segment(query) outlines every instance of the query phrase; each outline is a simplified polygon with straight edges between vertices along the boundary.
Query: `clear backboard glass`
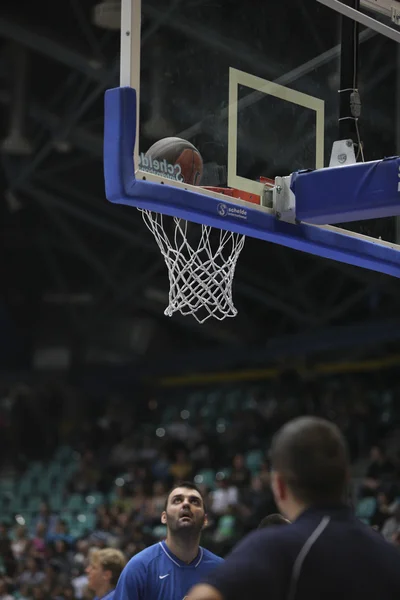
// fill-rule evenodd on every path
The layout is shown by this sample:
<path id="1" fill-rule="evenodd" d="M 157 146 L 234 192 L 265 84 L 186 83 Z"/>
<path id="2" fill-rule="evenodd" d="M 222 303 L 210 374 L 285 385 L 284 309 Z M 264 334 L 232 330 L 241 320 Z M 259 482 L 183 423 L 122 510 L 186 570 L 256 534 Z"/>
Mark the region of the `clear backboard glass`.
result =
<path id="1" fill-rule="evenodd" d="M 140 99 L 139 134 L 136 159 L 141 170 L 153 175 L 161 168 L 161 160 L 150 161 L 147 154 L 154 144 L 164 138 L 177 137 L 188 141 L 198 149 L 203 161 L 202 177 L 195 182 L 202 186 L 237 188 L 256 195 L 262 187 L 262 178 L 272 178 L 302 169 L 328 167 L 334 141 L 339 140 L 339 92 L 341 84 L 341 46 L 342 16 L 315 0 L 272 0 L 268 2 L 229 0 L 133 0 L 132 23 L 141 23 L 140 44 L 132 43 L 132 86 L 138 90 Z M 362 105 L 358 125 L 365 161 L 374 160 L 398 154 L 400 142 L 399 103 L 399 44 L 374 30 L 359 25 L 358 85 Z M 396 218 L 345 224 L 344 229 L 392 242 L 396 242 Z M 361 12 L 388 24 L 391 18 L 362 3 Z M 175 173 L 164 178 L 167 185 L 176 183 Z"/>

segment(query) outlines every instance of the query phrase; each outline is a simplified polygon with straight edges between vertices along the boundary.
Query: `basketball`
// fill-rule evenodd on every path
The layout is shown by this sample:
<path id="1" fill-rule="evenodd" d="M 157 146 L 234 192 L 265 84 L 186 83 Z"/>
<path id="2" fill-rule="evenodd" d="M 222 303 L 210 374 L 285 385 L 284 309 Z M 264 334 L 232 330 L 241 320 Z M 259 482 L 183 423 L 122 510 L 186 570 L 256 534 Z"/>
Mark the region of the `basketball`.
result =
<path id="1" fill-rule="evenodd" d="M 158 141 L 150 147 L 145 156 L 148 162 L 148 166 L 153 172 L 157 172 L 161 175 L 166 174 L 170 177 L 191 185 L 199 185 L 203 174 L 203 161 L 201 155 L 194 145 L 186 140 L 175 137 L 169 137 Z"/>

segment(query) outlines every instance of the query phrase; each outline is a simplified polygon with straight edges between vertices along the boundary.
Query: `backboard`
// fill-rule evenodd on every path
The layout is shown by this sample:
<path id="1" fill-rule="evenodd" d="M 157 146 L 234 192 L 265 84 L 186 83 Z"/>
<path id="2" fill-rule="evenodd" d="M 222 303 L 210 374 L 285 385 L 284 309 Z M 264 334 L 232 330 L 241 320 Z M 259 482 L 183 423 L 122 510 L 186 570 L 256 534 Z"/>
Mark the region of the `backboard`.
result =
<path id="1" fill-rule="evenodd" d="M 105 158 L 114 153 L 126 157 L 106 166 L 106 183 L 108 199 L 270 241 L 400 277 L 400 255 L 398 219 L 398 161 L 375 182 L 369 195 L 373 204 L 380 193 L 378 205 L 391 195 L 388 207 L 381 211 L 351 209 L 347 217 L 345 209 L 330 217 L 313 218 L 308 208 L 283 221 L 269 192 L 276 177 L 304 171 L 329 170 L 334 142 L 352 136 L 354 145 L 337 153 L 334 163 L 339 179 L 342 165 L 349 169 L 353 150 L 357 162 L 366 161 L 372 168 L 359 171 L 355 181 L 338 183 L 340 194 L 358 192 L 364 198 L 365 189 L 357 182 L 368 182 L 376 171 L 375 161 L 400 154 L 400 31 L 396 0 L 361 0 L 360 8 L 355 0 L 270 0 L 264 3 L 257 0 L 122 0 L 121 34 L 121 90 L 106 100 Z M 152 162 L 146 155 L 156 141 L 173 136 L 192 142 L 203 158 L 202 178 L 196 188 L 160 170 L 160 161 Z M 329 173 L 325 180 L 310 179 L 305 187 L 298 184 L 297 190 L 311 189 L 330 196 L 326 201 L 335 204 L 336 172 Z M 355 113 L 343 112 L 343 93 L 349 106 L 353 90 L 358 92 L 351 100 Z M 129 172 L 130 151 L 134 153 L 134 173 Z M 358 44 L 355 51 L 349 38 L 357 32 Z M 352 18 L 357 7 L 357 21 L 345 16 L 350 6 Z M 289 181 L 288 193 L 295 193 L 293 179 Z M 350 128 L 342 127 L 345 120 L 352 120 Z"/>

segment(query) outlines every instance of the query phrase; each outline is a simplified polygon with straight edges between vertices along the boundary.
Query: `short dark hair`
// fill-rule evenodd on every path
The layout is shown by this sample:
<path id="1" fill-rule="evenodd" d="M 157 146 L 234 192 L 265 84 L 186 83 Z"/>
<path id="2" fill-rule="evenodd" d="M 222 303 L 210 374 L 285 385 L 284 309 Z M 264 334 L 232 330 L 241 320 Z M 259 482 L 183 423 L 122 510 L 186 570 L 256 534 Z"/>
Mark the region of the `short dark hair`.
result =
<path id="1" fill-rule="evenodd" d="M 308 504 L 331 503 L 336 503 L 344 501 L 347 487 L 349 469 L 347 445 L 338 427 L 333 423 L 321 418 L 313 417 L 299 417 L 289 422 L 281 428 L 273 438 L 271 450 L 271 460 L 272 470 L 279 472 L 283 477 L 296 499 Z"/>
<path id="2" fill-rule="evenodd" d="M 268 527 L 275 525 L 287 525 L 291 524 L 289 520 L 288 520 L 278 513 L 274 513 L 267 516 L 262 519 L 258 526 L 258 529 L 260 529 Z"/>
<path id="3" fill-rule="evenodd" d="M 207 513 L 205 500 L 199 488 L 195 483 L 188 481 L 183 481 L 178 483 L 177 483 L 168 491 L 165 502 L 164 506 L 164 510 L 168 509 L 167 508 L 169 498 L 173 491 L 178 488 L 183 488 L 191 490 L 194 490 L 198 492 L 201 498 L 203 503 L 204 511 Z"/>

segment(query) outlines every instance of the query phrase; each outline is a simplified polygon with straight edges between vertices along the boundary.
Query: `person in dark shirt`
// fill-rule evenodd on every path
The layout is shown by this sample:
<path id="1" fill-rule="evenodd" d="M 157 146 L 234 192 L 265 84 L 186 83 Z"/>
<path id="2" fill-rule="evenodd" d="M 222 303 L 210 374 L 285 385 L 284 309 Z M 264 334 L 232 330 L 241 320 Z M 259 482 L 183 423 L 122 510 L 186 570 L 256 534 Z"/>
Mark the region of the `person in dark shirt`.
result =
<path id="1" fill-rule="evenodd" d="M 244 488 L 250 486 L 251 476 L 250 470 L 246 466 L 244 456 L 241 454 L 236 454 L 233 460 L 233 468 L 230 476 L 230 480 L 231 484 L 239 488 Z"/>
<path id="2" fill-rule="evenodd" d="M 379 599 L 392 600 L 400 599 L 400 554 L 397 548 L 389 544 L 376 532 L 358 520 L 344 502 L 347 492 L 349 474 L 348 451 L 340 430 L 332 423 L 316 417 L 301 417 L 286 424 L 274 437 L 271 450 L 272 487 L 278 509 L 293 523 L 287 527 L 268 527 L 253 532 L 241 541 L 224 562 L 199 585 L 195 586 L 189 593 L 189 600 L 241 600 L 263 596 L 269 600 L 373 600 Z"/>

